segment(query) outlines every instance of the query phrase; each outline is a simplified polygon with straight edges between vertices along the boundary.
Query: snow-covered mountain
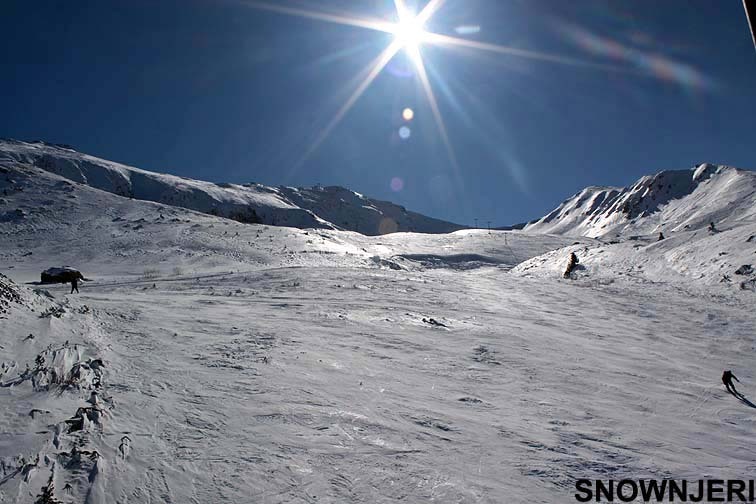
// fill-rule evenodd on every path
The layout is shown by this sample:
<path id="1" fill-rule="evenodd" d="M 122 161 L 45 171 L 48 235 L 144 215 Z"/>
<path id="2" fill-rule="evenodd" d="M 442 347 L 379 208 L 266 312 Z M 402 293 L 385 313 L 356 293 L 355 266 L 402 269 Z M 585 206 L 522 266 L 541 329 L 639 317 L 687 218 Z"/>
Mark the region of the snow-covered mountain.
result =
<path id="1" fill-rule="evenodd" d="M 568 199 L 547 216 L 527 224 L 523 231 L 530 234 L 551 233 L 568 236 L 601 238 L 591 244 L 581 244 L 533 258 L 518 265 L 512 273 L 517 275 L 548 277 L 559 276 L 564 270 L 569 252 L 575 252 L 581 261 L 579 270 L 574 276 L 594 281 L 611 282 L 622 277 L 654 282 L 673 283 L 689 287 L 694 284 L 720 284 L 746 290 L 756 290 L 756 173 L 725 166 L 703 164 L 691 170 L 664 171 L 652 176 L 645 176 L 627 188 L 589 187 Z"/>
<path id="2" fill-rule="evenodd" d="M 194 180 L 175 190 L 176 181 L 128 170 L 85 169 L 88 185 L 18 159 L 18 148 L 0 168 L 0 502 L 132 503 L 151 502 L 381 503 L 398 502 L 481 503 L 574 501 L 576 479 L 739 478 L 753 471 L 754 409 L 724 391 L 720 378 L 723 369 L 733 369 L 747 398 L 755 398 L 753 292 L 736 285 L 756 286 L 753 268 L 734 267 L 756 262 L 756 226 L 740 204 L 722 207 L 717 231 L 683 226 L 660 242 L 649 236 L 597 239 L 516 231 L 462 230 L 446 234 L 394 233 L 377 237 L 329 228 L 311 229 L 245 223 L 165 203 L 125 197 L 95 186 L 133 181 L 168 190 L 231 199 Z M 266 194 L 298 209 L 307 197 L 326 207 L 343 198 L 352 212 L 349 195 L 327 188 L 303 191 L 282 189 Z M 33 285 L 45 268 L 66 265 L 80 268 L 88 279 L 73 296 L 68 285 Z M 572 250 L 580 256 L 580 266 L 569 281 L 561 277 L 565 259 Z M 78 157 L 62 165 L 72 170 L 85 164 Z"/>
<path id="3" fill-rule="evenodd" d="M 425 216 L 408 210 L 402 206 L 389 202 L 376 200 L 342 187 L 334 186 L 323 187 L 318 186 L 311 188 L 303 188 L 281 187 L 277 189 L 282 196 L 299 207 L 307 209 L 340 229 L 350 230 L 369 235 L 381 235 L 395 232 L 446 233 L 462 229 L 462 226 Z"/>
<path id="4" fill-rule="evenodd" d="M 120 275 L 139 276 L 147 269 L 167 273 L 175 268 L 185 271 L 225 271 L 229 268 L 285 267 L 303 265 L 412 268 L 424 264 L 453 264 L 458 268 L 478 264 L 513 266 L 522 260 L 571 243 L 569 238 L 549 235 L 511 236 L 506 241 L 503 234 L 489 236 L 482 230 L 463 230 L 448 234 L 393 233 L 380 236 L 368 236 L 355 232 L 330 229 L 298 229 L 294 227 L 255 225 L 167 204 L 123 197 L 30 165 L 16 163 L 0 164 L 0 242 L 0 263 L 17 271 L 24 270 L 24 264 L 34 265 L 25 280 L 39 279 L 37 264 L 42 250 L 48 253 L 50 265 L 72 265 Z"/>
<path id="5" fill-rule="evenodd" d="M 721 226 L 745 221 L 756 220 L 756 173 L 725 166 L 702 164 L 694 169 L 686 170 L 663 171 L 655 175 L 643 177 L 630 186 L 624 188 L 606 187 L 588 187 L 566 200 L 549 214 L 540 219 L 527 224 L 523 230 L 532 233 L 552 233 L 572 236 L 603 237 L 642 235 L 661 232 L 665 233 L 705 227 L 714 222 Z"/>
<path id="6" fill-rule="evenodd" d="M 307 189 L 284 187 L 275 188 L 257 184 L 219 184 L 152 172 L 113 162 L 78 152 L 68 146 L 36 142 L 24 142 L 13 140 L 0 140 L 0 166 L 26 165 L 34 166 L 77 182 L 121 196 L 186 208 L 247 223 L 256 223 L 303 228 L 340 229 L 353 230 L 370 236 L 400 231 L 427 233 L 443 233 L 459 230 L 461 226 L 407 211 L 404 207 L 388 202 L 371 199 L 350 190 L 338 187 L 318 187 Z"/>

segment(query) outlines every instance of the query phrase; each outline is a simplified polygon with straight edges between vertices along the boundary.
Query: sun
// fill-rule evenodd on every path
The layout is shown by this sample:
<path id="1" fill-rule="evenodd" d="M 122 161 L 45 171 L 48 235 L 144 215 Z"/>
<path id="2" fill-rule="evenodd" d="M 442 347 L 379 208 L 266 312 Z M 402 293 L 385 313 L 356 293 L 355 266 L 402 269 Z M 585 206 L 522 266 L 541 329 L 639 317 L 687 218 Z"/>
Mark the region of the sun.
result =
<path id="1" fill-rule="evenodd" d="M 417 80 L 422 88 L 440 136 L 452 166 L 459 172 L 459 165 L 428 74 L 420 45 L 465 48 L 559 64 L 620 72 L 637 73 L 630 69 L 609 64 L 572 58 L 553 54 L 484 42 L 446 35 L 425 29 L 427 24 L 448 0 L 424 0 L 424 6 L 418 12 L 409 7 L 406 0 L 393 0 L 396 15 L 394 23 L 382 18 L 371 18 L 355 17 L 340 13 L 332 13 L 285 5 L 284 0 L 245 0 L 238 0 L 248 7 L 294 16 L 382 32 L 393 36 L 393 40 L 360 72 L 355 88 L 296 164 L 298 168 L 326 139 L 394 57 L 403 50 L 412 62 Z M 402 117 L 408 122 L 412 120 L 413 114 L 405 111 Z M 405 125 L 405 134 L 410 129 Z"/>
<path id="2" fill-rule="evenodd" d="M 425 30 L 423 21 L 417 16 L 409 14 L 403 14 L 399 22 L 393 27 L 392 31 L 396 42 L 403 48 L 411 50 L 418 48 L 420 44 L 424 41 L 427 34 Z"/>

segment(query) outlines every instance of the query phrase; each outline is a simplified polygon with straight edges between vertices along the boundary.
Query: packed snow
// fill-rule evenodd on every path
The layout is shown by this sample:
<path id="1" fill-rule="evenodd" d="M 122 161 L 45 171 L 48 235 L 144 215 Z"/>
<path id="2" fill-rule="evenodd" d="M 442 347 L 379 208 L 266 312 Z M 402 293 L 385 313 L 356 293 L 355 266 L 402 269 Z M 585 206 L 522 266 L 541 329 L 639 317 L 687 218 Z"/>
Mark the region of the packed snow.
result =
<path id="1" fill-rule="evenodd" d="M 659 242 L 651 220 L 641 232 L 601 238 L 513 231 L 460 230 L 449 234 L 397 233 L 374 237 L 319 225 L 329 221 L 315 213 L 312 229 L 245 223 L 157 201 L 129 198 L 13 157 L 0 164 L 0 350 L 0 502 L 176 503 L 237 502 L 293 503 L 338 502 L 573 502 L 576 478 L 747 478 L 756 466 L 751 446 L 756 429 L 754 410 L 726 393 L 720 379 L 723 369 L 733 369 L 746 396 L 756 397 L 756 375 L 750 367 L 756 326 L 753 291 L 740 285 L 751 280 L 756 228 L 746 213 L 719 215 L 715 232 L 707 229 L 710 212 L 675 225 Z M 37 285 L 42 270 L 63 265 L 78 269 L 87 279 L 72 296 L 68 285 Z M 742 172 L 716 169 L 692 191 L 719 192 L 720 208 L 727 199 L 715 177 L 732 177 L 731 192 L 740 196 Z M 581 259 L 571 279 L 561 278 L 570 251 Z M 648 219 L 691 196 L 686 195 L 663 204 Z"/>

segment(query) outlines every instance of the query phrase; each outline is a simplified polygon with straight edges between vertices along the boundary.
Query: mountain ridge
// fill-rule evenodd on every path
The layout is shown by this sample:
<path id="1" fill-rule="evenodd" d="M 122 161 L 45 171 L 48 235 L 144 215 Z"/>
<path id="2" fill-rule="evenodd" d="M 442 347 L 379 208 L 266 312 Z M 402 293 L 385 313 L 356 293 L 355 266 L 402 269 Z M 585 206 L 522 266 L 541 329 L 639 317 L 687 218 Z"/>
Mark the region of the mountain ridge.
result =
<path id="1" fill-rule="evenodd" d="M 524 231 L 532 233 L 550 233 L 593 238 L 697 229 L 707 226 L 712 222 L 750 221 L 756 219 L 756 173 L 729 166 L 703 163 L 689 170 L 668 170 L 642 177 L 627 187 L 588 186 L 565 200 L 548 214 L 525 225 Z"/>
<path id="2" fill-rule="evenodd" d="M 366 197 L 359 193 L 337 186 L 305 188 L 273 187 L 253 183 L 247 184 L 217 183 L 149 171 L 82 153 L 65 144 L 55 144 L 41 141 L 27 142 L 10 139 L 0 139 L 0 165 L 24 164 L 34 166 L 76 182 L 121 196 L 181 207 L 246 223 L 256 223 L 303 228 L 339 229 L 355 231 L 368 235 L 377 235 L 395 232 L 445 233 L 465 228 L 462 226 L 409 211 L 401 205 Z"/>

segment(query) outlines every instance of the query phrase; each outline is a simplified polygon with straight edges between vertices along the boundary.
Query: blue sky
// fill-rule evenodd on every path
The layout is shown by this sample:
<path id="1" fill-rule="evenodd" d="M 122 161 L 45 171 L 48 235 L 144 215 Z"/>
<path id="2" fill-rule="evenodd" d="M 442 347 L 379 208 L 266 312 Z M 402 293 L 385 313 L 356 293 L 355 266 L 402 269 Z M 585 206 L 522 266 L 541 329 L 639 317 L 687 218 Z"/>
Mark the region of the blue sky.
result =
<path id="1" fill-rule="evenodd" d="M 48 1 L 6 0 L 0 3 L 0 28 L 5 42 L 0 46 L 0 136 L 71 144 L 81 151 L 147 169 L 214 181 L 257 182 L 274 185 L 342 185 L 376 198 L 392 200 L 419 212 L 462 223 L 493 221 L 500 225 L 537 218 L 586 185 L 626 185 L 641 175 L 706 161 L 756 169 L 756 58 L 740 0 L 636 0 L 630 1 L 448 0 L 425 26 L 429 31 L 571 59 L 569 63 L 557 63 L 467 48 L 421 45 L 421 51 L 457 163 L 451 161 L 412 61 L 403 50 L 393 59 L 316 150 L 303 157 L 357 85 L 356 76 L 394 39 L 391 34 L 262 10 L 240 0 Z M 273 4 L 359 17 L 395 19 L 393 0 L 271 0 Z M 479 32 L 457 35 L 459 26 L 479 26 Z M 406 106 L 416 113 L 409 124 L 401 116 Z M 412 130 L 406 141 L 397 134 L 401 125 Z"/>

